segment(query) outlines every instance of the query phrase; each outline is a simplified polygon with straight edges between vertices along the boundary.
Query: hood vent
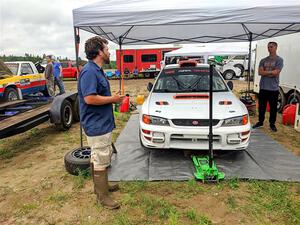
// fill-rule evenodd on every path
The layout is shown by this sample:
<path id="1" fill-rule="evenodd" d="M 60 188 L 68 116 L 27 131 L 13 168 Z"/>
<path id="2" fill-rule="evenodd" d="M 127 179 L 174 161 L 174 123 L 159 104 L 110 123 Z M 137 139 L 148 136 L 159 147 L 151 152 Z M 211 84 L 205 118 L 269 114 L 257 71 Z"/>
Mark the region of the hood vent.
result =
<path id="1" fill-rule="evenodd" d="M 205 100 L 209 98 L 209 95 L 207 94 L 179 94 L 172 97 L 176 100 L 181 99 L 191 100 L 192 99 L 205 99 Z"/>

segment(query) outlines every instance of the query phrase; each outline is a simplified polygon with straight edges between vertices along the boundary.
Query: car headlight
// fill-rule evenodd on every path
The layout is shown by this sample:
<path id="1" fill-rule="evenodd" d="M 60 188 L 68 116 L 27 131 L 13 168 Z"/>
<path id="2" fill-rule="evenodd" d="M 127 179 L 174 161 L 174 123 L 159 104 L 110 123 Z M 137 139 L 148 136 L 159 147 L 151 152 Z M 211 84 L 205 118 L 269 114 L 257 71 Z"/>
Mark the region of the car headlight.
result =
<path id="1" fill-rule="evenodd" d="M 142 119 L 145 124 L 157 125 L 164 126 L 169 126 L 169 123 L 167 119 L 165 118 L 153 116 L 148 115 L 144 114 L 143 113 L 143 117 Z"/>
<path id="2" fill-rule="evenodd" d="M 224 120 L 222 126 L 236 126 L 245 125 L 247 124 L 249 119 L 248 120 L 248 116 L 247 114 L 242 116 L 230 118 Z"/>

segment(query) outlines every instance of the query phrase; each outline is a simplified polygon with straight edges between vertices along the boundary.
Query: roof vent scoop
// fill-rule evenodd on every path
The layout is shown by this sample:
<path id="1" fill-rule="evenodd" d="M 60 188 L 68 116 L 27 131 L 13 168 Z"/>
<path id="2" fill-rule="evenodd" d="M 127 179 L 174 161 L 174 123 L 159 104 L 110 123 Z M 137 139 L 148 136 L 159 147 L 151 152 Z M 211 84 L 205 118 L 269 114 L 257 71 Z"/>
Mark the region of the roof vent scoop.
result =
<path id="1" fill-rule="evenodd" d="M 197 62 L 192 60 L 182 60 L 184 61 L 180 61 L 179 64 L 180 67 L 196 67 L 197 66 Z"/>

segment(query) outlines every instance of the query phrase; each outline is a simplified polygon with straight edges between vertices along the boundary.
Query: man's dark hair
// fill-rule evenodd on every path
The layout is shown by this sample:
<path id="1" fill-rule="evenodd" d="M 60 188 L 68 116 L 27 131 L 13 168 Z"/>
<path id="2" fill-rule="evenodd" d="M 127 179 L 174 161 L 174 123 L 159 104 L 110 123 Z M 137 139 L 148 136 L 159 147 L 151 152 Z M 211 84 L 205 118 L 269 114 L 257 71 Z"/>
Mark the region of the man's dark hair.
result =
<path id="1" fill-rule="evenodd" d="M 278 46 L 277 42 L 272 41 L 268 43 L 268 45 L 271 44 L 275 46 L 276 48 Z"/>
<path id="2" fill-rule="evenodd" d="M 87 40 L 85 44 L 85 48 L 86 58 L 90 60 L 92 60 L 97 57 L 98 53 L 99 55 L 99 50 L 102 51 L 103 51 L 104 47 L 104 45 L 107 45 L 108 43 L 109 42 L 105 39 L 98 36 L 96 36 Z"/>

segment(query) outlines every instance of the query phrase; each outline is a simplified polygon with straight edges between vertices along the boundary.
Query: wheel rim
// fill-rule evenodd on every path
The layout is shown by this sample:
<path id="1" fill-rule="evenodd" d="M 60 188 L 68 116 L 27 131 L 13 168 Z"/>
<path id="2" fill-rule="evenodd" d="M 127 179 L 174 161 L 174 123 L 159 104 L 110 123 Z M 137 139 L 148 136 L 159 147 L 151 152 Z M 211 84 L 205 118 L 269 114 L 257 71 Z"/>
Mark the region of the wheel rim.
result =
<path id="1" fill-rule="evenodd" d="M 14 101 L 18 99 L 18 95 L 13 91 L 12 91 L 8 93 L 8 99 L 7 97 L 8 101 Z"/>
<path id="2" fill-rule="evenodd" d="M 230 80 L 228 79 L 232 79 L 233 75 L 233 73 L 231 72 L 226 72 L 225 77 L 225 79 Z"/>
<path id="3" fill-rule="evenodd" d="M 300 101 L 299 97 L 297 95 L 293 94 L 292 94 L 290 98 L 289 97 L 289 101 L 288 104 L 292 104 L 299 103 Z"/>
<path id="4" fill-rule="evenodd" d="M 90 147 L 84 147 L 77 149 L 72 152 L 72 156 L 75 158 L 80 159 L 89 159 L 91 154 L 91 150 Z"/>
<path id="5" fill-rule="evenodd" d="M 64 110 L 64 120 L 66 125 L 68 125 L 72 123 L 72 110 L 70 106 L 66 106 Z"/>

